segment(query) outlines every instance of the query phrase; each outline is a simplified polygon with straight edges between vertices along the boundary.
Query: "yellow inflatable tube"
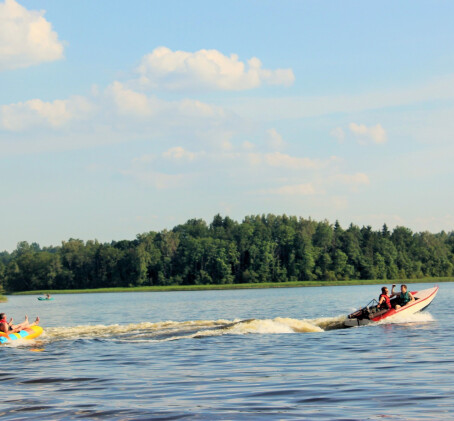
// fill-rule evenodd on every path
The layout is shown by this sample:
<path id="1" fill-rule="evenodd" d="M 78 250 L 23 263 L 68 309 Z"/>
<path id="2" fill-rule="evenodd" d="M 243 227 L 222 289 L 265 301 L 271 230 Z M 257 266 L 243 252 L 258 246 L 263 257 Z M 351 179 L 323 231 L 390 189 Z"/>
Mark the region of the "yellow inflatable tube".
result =
<path id="1" fill-rule="evenodd" d="M 0 332 L 0 344 L 10 343 L 16 340 L 23 339 L 33 339 L 41 335 L 43 331 L 43 327 L 35 325 L 24 329 L 18 332 L 14 333 L 8 333 Z"/>

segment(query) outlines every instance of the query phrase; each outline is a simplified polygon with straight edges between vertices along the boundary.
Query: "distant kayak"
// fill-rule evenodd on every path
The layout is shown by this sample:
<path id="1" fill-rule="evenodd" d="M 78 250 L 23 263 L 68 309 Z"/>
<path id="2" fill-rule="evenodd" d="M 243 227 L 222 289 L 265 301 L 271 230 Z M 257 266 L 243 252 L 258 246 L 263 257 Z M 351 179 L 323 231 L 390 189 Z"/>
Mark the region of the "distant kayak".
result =
<path id="1" fill-rule="evenodd" d="M 43 301 L 50 301 L 54 299 L 53 297 L 48 298 L 44 297 L 38 297 L 38 300 Z"/>
<path id="2" fill-rule="evenodd" d="M 20 339 L 33 339 L 41 335 L 44 329 L 40 326 L 34 325 L 15 333 L 11 333 L 7 334 L 3 332 L 0 332 L 0 344 L 10 343 Z"/>

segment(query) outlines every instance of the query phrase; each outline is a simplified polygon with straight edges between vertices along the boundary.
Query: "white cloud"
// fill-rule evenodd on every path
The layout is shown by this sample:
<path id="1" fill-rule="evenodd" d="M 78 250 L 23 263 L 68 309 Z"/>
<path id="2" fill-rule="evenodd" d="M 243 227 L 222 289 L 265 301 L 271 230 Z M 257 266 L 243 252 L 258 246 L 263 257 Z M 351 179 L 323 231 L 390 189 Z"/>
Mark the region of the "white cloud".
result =
<path id="1" fill-rule="evenodd" d="M 148 116 L 152 114 L 153 107 L 148 97 L 144 94 L 125 88 L 122 83 L 116 81 L 106 89 L 107 96 L 111 96 L 112 100 L 120 114 L 130 114 L 140 116 Z"/>
<path id="2" fill-rule="evenodd" d="M 432 101 L 445 100 L 453 101 L 454 97 L 454 73 L 445 77 L 433 79 L 417 85 L 392 87 L 388 90 L 374 91 L 368 91 L 361 94 L 320 96 L 265 97 L 256 98 L 246 97 L 229 98 L 229 107 L 245 118 L 255 118 L 259 114 L 263 121 L 275 121 L 281 119 L 299 119 L 341 113 L 358 113 L 369 110 L 376 110 L 385 108 L 427 103 Z"/>
<path id="3" fill-rule="evenodd" d="M 220 107 L 214 106 L 204 103 L 200 101 L 188 99 L 184 99 L 176 103 L 178 111 L 183 115 L 190 117 L 203 117 L 205 118 L 222 117 L 226 116 L 224 110 Z"/>
<path id="4" fill-rule="evenodd" d="M 154 170 L 144 170 L 133 169 L 124 171 L 123 172 L 124 175 L 129 176 L 143 184 L 151 186 L 159 190 L 172 189 L 180 187 L 185 183 L 186 176 L 182 174 L 168 174 L 152 171 Z"/>
<path id="5" fill-rule="evenodd" d="M 180 161 L 184 160 L 188 162 L 198 159 L 198 165 L 203 162 L 218 169 L 223 165 L 233 165 L 235 172 L 251 170 L 256 175 L 261 173 L 269 175 L 271 170 L 274 169 L 283 175 L 283 171 L 291 171 L 293 175 L 297 174 L 301 171 L 318 172 L 323 170 L 330 171 L 335 170 L 335 164 L 341 161 L 340 158 L 333 156 L 323 160 L 300 157 L 293 156 L 279 152 L 264 152 L 254 151 L 255 145 L 245 142 L 236 148 L 231 145 L 231 148 L 227 148 L 222 144 L 218 144 L 216 149 L 214 149 L 209 152 L 202 151 L 194 152 L 190 152 L 181 147 L 175 147 L 170 149 L 162 155 L 175 161 Z"/>
<path id="6" fill-rule="evenodd" d="M 379 144 L 385 143 L 387 140 L 387 136 L 385 131 L 380 124 L 373 126 L 368 127 L 364 125 L 354 123 L 350 123 L 349 128 L 352 133 L 357 137 L 360 143 L 364 143 L 371 142 Z"/>
<path id="7" fill-rule="evenodd" d="M 317 159 L 313 159 L 302 157 L 295 157 L 279 152 L 274 152 L 272 153 L 267 153 L 263 155 L 263 159 L 266 164 L 272 167 L 280 167 L 294 169 L 319 169 L 325 167 L 332 162 L 338 161 L 338 157 L 332 157 L 327 160 L 323 161 Z"/>
<path id="8" fill-rule="evenodd" d="M 162 172 L 157 169 L 159 165 L 154 155 L 146 155 L 132 160 L 132 161 L 129 169 L 119 172 L 123 175 L 131 178 L 138 182 L 155 188 L 159 190 L 172 189 L 183 186 L 187 182 L 190 177 L 184 174 L 170 174 Z"/>
<path id="9" fill-rule="evenodd" d="M 171 148 L 163 153 L 163 156 L 174 161 L 193 161 L 197 156 L 198 155 L 203 154 L 203 152 L 196 153 L 185 150 L 183 147 L 177 146 L 179 147 L 175 147 Z"/>
<path id="10" fill-rule="evenodd" d="M 130 130 L 136 133 L 146 134 L 152 132 L 168 133 L 172 131 L 185 130 L 185 136 L 192 132 L 200 136 L 204 133 L 216 134 L 216 139 L 226 149 L 230 149 L 231 145 L 228 140 L 229 135 L 225 136 L 225 132 L 232 130 L 222 128 L 232 126 L 224 122 L 232 118 L 222 107 L 214 106 L 196 100 L 184 99 L 177 101 L 165 101 L 153 96 L 149 96 L 126 87 L 121 83 L 116 81 L 102 92 L 93 89 L 91 97 L 74 96 L 67 99 L 58 99 L 50 102 L 34 99 L 22 102 L 0 106 L 0 128 L 10 131 L 22 131 L 45 127 L 56 129 L 66 129 L 73 120 L 86 119 L 86 129 L 92 131 L 93 127 L 110 126 L 115 126 L 117 130 Z"/>
<path id="11" fill-rule="evenodd" d="M 331 197 L 331 205 L 334 209 L 339 210 L 344 210 L 348 209 L 349 204 L 348 199 L 344 196 L 335 196 Z"/>
<path id="12" fill-rule="evenodd" d="M 304 183 L 306 184 L 288 185 L 277 188 L 264 190 L 261 192 L 264 194 L 287 195 L 291 196 L 312 195 L 316 194 L 316 191 L 314 187 L 311 183 Z"/>
<path id="13" fill-rule="evenodd" d="M 341 184 L 348 187 L 353 191 L 357 192 L 360 186 L 366 186 L 370 184 L 370 180 L 367 174 L 361 173 L 354 174 L 338 174 L 332 177 L 334 182 Z"/>
<path id="14" fill-rule="evenodd" d="M 247 65 L 239 60 L 237 55 L 233 54 L 226 56 L 216 50 L 200 50 L 196 52 L 173 51 L 165 47 L 158 47 L 151 53 L 143 57 L 141 64 L 137 70 L 139 74 L 139 82 L 142 86 L 151 88 L 176 91 L 181 90 L 245 90 L 255 88 L 263 84 L 290 86 L 294 81 L 294 75 L 292 69 L 280 69 L 274 70 L 262 69 L 262 63 L 255 57 L 248 60 Z"/>
<path id="15" fill-rule="evenodd" d="M 250 151 L 255 149 L 255 147 L 256 147 L 254 143 L 248 141 L 244 141 L 242 144 L 242 149 L 247 150 L 245 151 Z"/>
<path id="16" fill-rule="evenodd" d="M 58 40 L 58 36 L 56 32 L 52 30 L 52 26 L 43 16 L 45 12 L 29 11 L 14 0 L 5 0 L 4 4 L 0 4 L 0 71 L 5 70 L 27 67 L 35 65 L 44 62 L 59 60 L 63 58 L 63 44 Z"/>
<path id="17" fill-rule="evenodd" d="M 189 126 L 196 124 L 201 120 L 217 122 L 226 118 L 227 116 L 223 108 L 192 99 L 183 99 L 175 101 L 166 101 L 153 96 L 149 96 L 141 92 L 131 89 L 120 82 L 116 81 L 105 90 L 104 105 L 108 113 L 111 108 L 109 104 L 113 105 L 114 112 L 128 119 L 123 123 L 128 124 L 132 116 L 136 120 L 135 125 L 137 129 L 137 120 L 149 124 L 153 122 L 155 127 L 167 124 L 175 127 L 180 125 Z"/>
<path id="18" fill-rule="evenodd" d="M 133 165 L 137 166 L 150 164 L 154 161 L 156 160 L 156 156 L 153 154 L 146 154 L 132 160 L 133 164 Z"/>
<path id="19" fill-rule="evenodd" d="M 337 139 L 339 143 L 343 143 L 343 142 L 345 139 L 345 134 L 344 130 L 340 127 L 337 127 L 330 132 L 331 135 Z"/>
<path id="20" fill-rule="evenodd" d="M 273 149 L 278 150 L 282 149 L 285 145 L 285 143 L 282 137 L 276 130 L 276 129 L 272 128 L 267 131 L 268 139 L 268 145 Z"/>
<path id="21" fill-rule="evenodd" d="M 21 102 L 15 104 L 5 105 L 0 107 L 0 127 L 12 131 L 19 131 L 39 127 L 49 127 L 55 129 L 63 126 L 72 120 L 76 119 L 85 118 L 91 113 L 93 106 L 89 101 L 82 97 L 75 96 L 67 100 L 56 100 L 52 102 L 45 102 L 39 99 L 30 100 L 23 103 Z"/>
<path id="22" fill-rule="evenodd" d="M 383 127 L 379 124 L 369 127 L 362 124 L 350 123 L 348 128 L 350 132 L 354 135 L 359 143 L 362 144 L 372 143 L 381 144 L 385 143 L 387 140 L 387 134 Z M 335 137 L 339 143 L 343 143 L 346 137 L 346 133 L 342 127 L 337 127 L 330 132 L 331 136 Z"/>
<path id="23" fill-rule="evenodd" d="M 351 175 L 341 174 L 336 177 L 338 180 L 345 184 L 353 184 L 358 185 L 362 184 L 366 185 L 371 183 L 370 182 L 369 178 L 366 174 L 362 173 L 358 173 Z"/>
<path id="24" fill-rule="evenodd" d="M 201 180 L 213 182 L 214 177 L 220 189 L 236 186 L 247 195 L 253 193 L 263 197 L 270 196 L 284 197 L 290 200 L 311 196 L 320 200 L 327 200 L 333 208 L 345 209 L 348 205 L 347 195 L 357 193 L 370 183 L 369 177 L 363 173 L 344 174 L 338 172 L 337 164 L 340 159 L 333 157 L 323 160 L 313 160 L 279 153 L 253 152 L 244 149 L 240 145 L 232 151 L 225 151 L 220 148 L 208 152 L 201 150 L 189 150 L 182 146 L 176 146 L 168 149 L 160 155 L 145 155 L 133 161 L 131 167 L 121 173 L 140 183 L 159 189 L 196 189 Z"/>
<path id="25" fill-rule="evenodd" d="M 245 155 L 246 160 L 248 165 L 252 166 L 256 166 L 260 165 L 263 161 L 263 154 L 259 153 L 250 152 Z"/>

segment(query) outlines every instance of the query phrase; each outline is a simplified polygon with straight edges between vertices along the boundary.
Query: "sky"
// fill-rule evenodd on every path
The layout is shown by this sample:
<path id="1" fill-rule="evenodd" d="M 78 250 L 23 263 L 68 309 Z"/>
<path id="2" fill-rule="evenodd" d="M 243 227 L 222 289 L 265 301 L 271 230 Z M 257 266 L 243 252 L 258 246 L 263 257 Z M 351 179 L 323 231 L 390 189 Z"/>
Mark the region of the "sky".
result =
<path id="1" fill-rule="evenodd" d="M 43 247 L 57 246 L 71 238 L 107 242 L 134 239 L 138 234 L 171 228 L 197 217 L 210 223 L 217 213 L 241 222 L 245 216 L 271 213 L 338 222 L 345 228 L 351 223 L 374 228 L 404 226 L 414 231 L 451 232 L 454 226 L 454 48 L 454 2 L 434 0 L 420 1 L 281 0 L 183 1 L 0 0 L 0 250 L 13 251 L 20 241 L 36 242 Z"/>

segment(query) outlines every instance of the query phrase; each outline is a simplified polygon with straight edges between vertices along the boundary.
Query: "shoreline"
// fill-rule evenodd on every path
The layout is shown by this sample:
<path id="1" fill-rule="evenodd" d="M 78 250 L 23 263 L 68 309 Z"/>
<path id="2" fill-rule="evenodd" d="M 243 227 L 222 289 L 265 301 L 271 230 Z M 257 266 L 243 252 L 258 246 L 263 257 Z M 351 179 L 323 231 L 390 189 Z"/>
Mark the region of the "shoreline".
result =
<path id="1" fill-rule="evenodd" d="M 23 295 L 64 294 L 96 293 L 127 292 L 157 292 L 180 291 L 224 290 L 245 289 L 291 288 L 308 287 L 341 286 L 370 285 L 402 284 L 433 283 L 454 282 L 454 277 L 437 277 L 430 278 L 391 280 L 359 280 L 337 281 L 309 281 L 293 282 L 271 283 L 232 284 L 194 285 L 149 286 L 137 287 L 121 287 L 88 289 L 60 290 L 43 290 L 25 291 L 6 293 L 2 294 L 5 299 L 7 295 Z M 0 302 L 2 297 L 0 295 Z"/>

